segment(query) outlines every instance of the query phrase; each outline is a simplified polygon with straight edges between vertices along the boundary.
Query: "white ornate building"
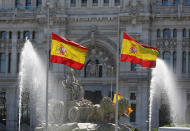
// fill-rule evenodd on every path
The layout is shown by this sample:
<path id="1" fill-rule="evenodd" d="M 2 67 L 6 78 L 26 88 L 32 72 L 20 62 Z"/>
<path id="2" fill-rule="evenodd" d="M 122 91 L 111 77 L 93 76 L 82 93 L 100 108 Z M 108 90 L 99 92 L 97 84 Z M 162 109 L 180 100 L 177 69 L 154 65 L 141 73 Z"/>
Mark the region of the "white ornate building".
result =
<path id="1" fill-rule="evenodd" d="M 160 57 L 166 60 L 177 76 L 177 81 L 183 93 L 183 102 L 185 106 L 182 110 L 182 114 L 186 122 L 190 123 L 190 33 L 190 0 L 50 0 L 49 12 L 50 20 L 49 24 L 50 32 L 54 32 L 60 35 L 77 42 L 89 48 L 89 50 L 84 68 L 77 72 L 80 80 L 86 92 L 86 98 L 92 99 L 95 103 L 99 102 L 99 98 L 106 96 L 110 96 L 111 87 L 115 88 L 116 50 L 118 42 L 118 5 L 120 5 L 119 24 L 121 40 L 122 40 L 122 32 L 126 32 L 140 42 L 146 45 L 158 47 L 160 51 Z M 45 53 L 45 51 L 48 41 L 48 15 L 47 0 L 0 0 L 0 130 L 5 131 L 16 131 L 18 128 L 18 107 L 17 100 L 18 88 L 19 56 L 25 40 L 25 37 L 29 37 L 35 47 Z M 149 91 L 151 74 L 151 70 L 143 68 L 134 64 L 121 62 L 120 65 L 120 84 L 119 91 L 122 95 L 130 100 L 135 111 L 130 115 L 130 122 L 134 127 L 138 128 L 142 131 L 148 131 Z M 64 65 L 55 64 L 51 64 L 50 75 L 54 75 L 58 80 L 63 78 L 64 73 L 67 68 L 65 69 Z M 153 127 L 159 127 L 159 110 L 163 102 L 158 102 L 157 109 L 154 114 L 154 122 Z M 28 116 L 23 121 L 33 129 L 35 125 L 27 112 Z M 30 110 L 27 104 L 22 107 L 28 111 Z"/>

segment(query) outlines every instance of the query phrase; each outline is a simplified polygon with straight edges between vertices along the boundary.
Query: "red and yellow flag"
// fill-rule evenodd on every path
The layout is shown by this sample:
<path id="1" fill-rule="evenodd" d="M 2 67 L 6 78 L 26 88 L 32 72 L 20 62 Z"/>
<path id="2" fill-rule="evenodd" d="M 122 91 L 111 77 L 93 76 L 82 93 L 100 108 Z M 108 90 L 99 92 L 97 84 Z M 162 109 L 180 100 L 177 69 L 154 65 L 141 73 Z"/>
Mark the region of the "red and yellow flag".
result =
<path id="1" fill-rule="evenodd" d="M 132 107 L 129 107 L 126 111 L 127 116 L 128 115 L 132 113 L 133 111 Z"/>
<path id="2" fill-rule="evenodd" d="M 125 33 L 123 33 L 123 40 L 122 45 L 121 56 L 120 61 L 125 62 L 130 62 L 134 63 L 139 64 L 144 67 L 150 68 L 154 68 L 156 65 L 156 60 L 158 56 L 159 52 L 157 48 L 151 47 L 146 46 L 141 44 Z"/>
<path id="3" fill-rule="evenodd" d="M 116 101 L 116 92 L 115 90 L 113 102 L 115 105 Z M 124 97 L 118 92 L 118 100 L 119 100 Z"/>
<path id="4" fill-rule="evenodd" d="M 85 61 L 85 57 L 88 51 L 88 49 L 87 48 L 80 45 L 79 44 L 65 38 L 61 37 L 56 34 L 52 33 L 52 41 L 51 54 L 50 61 L 51 63 L 55 63 L 64 64 L 71 67 L 75 69 L 79 69 L 80 71 L 84 65 Z"/>

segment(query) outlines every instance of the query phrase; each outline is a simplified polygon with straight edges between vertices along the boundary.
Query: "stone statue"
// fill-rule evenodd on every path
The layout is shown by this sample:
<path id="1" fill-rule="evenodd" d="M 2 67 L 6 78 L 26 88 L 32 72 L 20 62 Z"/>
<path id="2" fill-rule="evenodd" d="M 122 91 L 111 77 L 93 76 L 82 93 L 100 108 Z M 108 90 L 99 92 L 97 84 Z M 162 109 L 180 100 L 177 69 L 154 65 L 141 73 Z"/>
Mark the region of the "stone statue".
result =
<path id="1" fill-rule="evenodd" d="M 65 81 L 64 79 L 62 83 L 62 84 L 65 89 L 66 89 L 67 93 L 67 97 L 69 101 L 76 100 L 80 100 L 82 99 L 84 95 L 84 91 L 82 87 L 80 86 L 79 82 L 75 77 L 74 71 L 72 68 L 71 70 L 67 76 Z"/>
<path id="2" fill-rule="evenodd" d="M 112 101 L 110 97 L 105 97 L 101 100 L 100 104 L 93 105 L 91 101 L 84 99 L 84 91 L 82 87 L 83 86 L 80 86 L 79 82 L 76 78 L 73 70 L 71 70 L 67 76 L 66 81 L 65 79 L 62 83 L 67 92 L 67 97 L 69 97 L 70 98 L 65 101 L 61 101 L 56 103 L 50 104 L 53 106 L 50 106 L 49 111 L 49 119 L 51 123 L 51 128 L 55 131 L 55 129 L 61 131 L 68 131 L 68 129 L 72 131 L 79 128 L 76 124 L 64 125 L 66 123 L 93 123 L 102 124 L 104 125 L 110 123 L 115 123 L 115 105 Z M 129 101 L 125 98 L 121 98 L 123 99 L 120 99 L 118 104 L 119 106 L 118 114 L 118 118 L 120 118 L 125 113 L 126 109 L 130 107 Z M 111 128 L 106 129 L 105 127 L 99 126 L 96 125 L 96 129 L 92 129 L 95 131 L 100 131 L 104 130 L 105 131 L 114 130 L 114 126 L 112 125 L 106 126 Z M 129 128 L 121 125 L 118 131 L 129 131 Z M 37 128 L 36 127 L 36 131 L 41 131 L 41 129 L 43 130 L 43 126 L 42 128 Z M 62 126 L 57 127 L 57 125 L 57 124 Z M 89 130 L 88 129 L 88 125 L 87 128 L 85 131 Z"/>

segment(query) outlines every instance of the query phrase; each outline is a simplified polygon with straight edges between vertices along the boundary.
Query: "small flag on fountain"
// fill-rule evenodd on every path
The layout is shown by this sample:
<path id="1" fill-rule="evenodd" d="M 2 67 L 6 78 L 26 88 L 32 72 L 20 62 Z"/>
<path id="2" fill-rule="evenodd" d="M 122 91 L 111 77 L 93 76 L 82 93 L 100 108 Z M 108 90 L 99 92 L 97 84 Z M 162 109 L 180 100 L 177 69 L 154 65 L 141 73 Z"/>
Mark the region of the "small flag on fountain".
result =
<path id="1" fill-rule="evenodd" d="M 151 47 L 146 46 L 141 44 L 125 33 L 123 33 L 123 39 L 121 52 L 121 56 L 120 61 L 125 62 L 130 62 L 134 63 L 139 64 L 144 67 L 150 68 L 154 68 L 156 65 L 156 60 L 158 56 L 159 52 L 157 48 Z"/>
<path id="2" fill-rule="evenodd" d="M 118 101 L 123 98 L 123 97 L 118 91 Z M 115 105 L 116 101 L 116 92 L 115 90 L 113 102 Z"/>
<path id="3" fill-rule="evenodd" d="M 64 64 L 71 67 L 72 68 L 81 70 L 84 65 L 85 62 L 85 58 L 88 51 L 88 48 L 85 47 L 78 44 L 73 41 L 67 39 L 57 35 L 58 34 L 52 33 L 52 43 L 51 52 L 50 61 L 51 63 L 55 63 Z"/>
<path id="4" fill-rule="evenodd" d="M 129 107 L 126 111 L 127 116 L 128 115 L 132 113 L 133 111 L 132 107 Z"/>

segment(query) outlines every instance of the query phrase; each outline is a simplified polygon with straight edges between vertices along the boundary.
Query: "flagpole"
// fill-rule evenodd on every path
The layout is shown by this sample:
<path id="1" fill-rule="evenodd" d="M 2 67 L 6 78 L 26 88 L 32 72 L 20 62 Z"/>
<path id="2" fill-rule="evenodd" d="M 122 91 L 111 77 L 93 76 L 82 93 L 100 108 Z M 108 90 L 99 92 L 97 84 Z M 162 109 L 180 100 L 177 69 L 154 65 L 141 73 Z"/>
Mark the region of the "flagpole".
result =
<path id="1" fill-rule="evenodd" d="M 48 14 L 47 19 L 48 17 L 47 22 L 47 26 L 48 32 L 47 30 L 48 34 L 47 32 L 48 36 L 48 40 L 47 51 L 47 62 L 46 67 L 47 65 L 46 70 L 46 112 L 45 116 L 46 122 L 46 129 L 45 127 L 46 131 L 48 131 L 48 83 L 49 75 L 48 77 L 49 65 L 49 9 L 50 3 L 49 2 L 45 3 L 47 4 L 48 12 Z"/>
<path id="2" fill-rule="evenodd" d="M 120 15 L 119 17 L 120 13 L 120 6 L 118 6 L 118 35 L 117 33 L 118 37 L 117 48 L 116 63 L 116 106 L 115 121 L 115 131 L 118 131 L 118 96 L 119 82 L 119 73 L 120 67 L 119 69 L 120 63 L 118 62 L 120 62 L 119 58 L 120 54 L 119 56 L 120 52 Z"/>
<path id="3" fill-rule="evenodd" d="M 111 95 L 110 93 L 111 97 L 111 100 L 113 96 L 112 95 L 113 89 L 112 88 L 112 84 L 113 72 L 113 67 L 112 65 L 111 77 Z"/>

